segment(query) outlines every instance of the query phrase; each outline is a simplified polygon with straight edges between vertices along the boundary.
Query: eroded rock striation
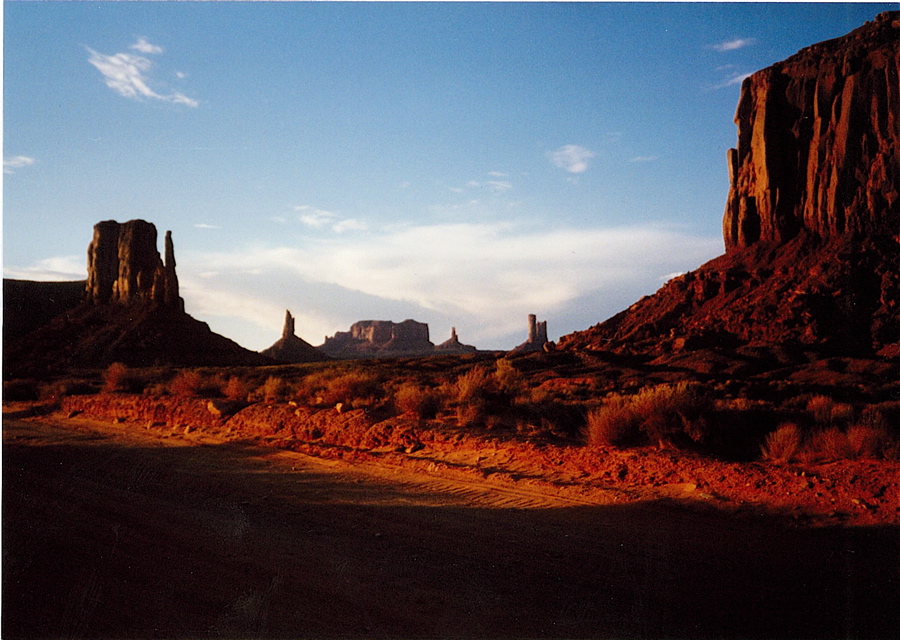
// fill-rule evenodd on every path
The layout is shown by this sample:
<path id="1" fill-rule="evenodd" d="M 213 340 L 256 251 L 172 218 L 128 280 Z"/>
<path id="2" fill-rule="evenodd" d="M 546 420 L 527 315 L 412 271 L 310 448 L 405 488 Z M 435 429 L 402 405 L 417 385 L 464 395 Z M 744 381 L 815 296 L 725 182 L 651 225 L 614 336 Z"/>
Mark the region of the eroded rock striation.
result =
<path id="1" fill-rule="evenodd" d="M 668 283 L 661 290 L 593 328 L 562 337 L 559 347 L 661 355 L 700 349 L 739 349 L 750 346 L 795 344 L 841 355 L 900 355 L 900 115 L 900 12 L 888 12 L 844 37 L 817 44 L 745 80 L 736 114 L 738 145 L 727 153 L 731 182 L 723 223 L 726 254 Z"/>
<path id="2" fill-rule="evenodd" d="M 314 362 L 328 360 L 329 357 L 295 334 L 295 319 L 287 309 L 281 338 L 270 347 L 260 352 L 261 354 L 279 362 L 294 363 Z"/>

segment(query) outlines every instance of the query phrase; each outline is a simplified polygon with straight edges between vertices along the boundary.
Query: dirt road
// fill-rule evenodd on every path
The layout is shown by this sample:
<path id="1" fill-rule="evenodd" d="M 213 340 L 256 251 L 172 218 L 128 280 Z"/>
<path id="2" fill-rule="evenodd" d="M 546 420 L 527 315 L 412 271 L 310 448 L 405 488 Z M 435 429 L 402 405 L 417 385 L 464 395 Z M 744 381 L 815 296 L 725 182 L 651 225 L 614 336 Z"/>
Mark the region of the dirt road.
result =
<path id="1" fill-rule="evenodd" d="M 895 528 L 791 528 L 780 520 L 693 510 L 669 503 L 603 504 L 387 469 L 206 440 L 173 437 L 97 423 L 4 419 L 2 637 L 120 637 L 416 638 L 741 637 L 892 637 L 900 626 L 900 532 Z"/>

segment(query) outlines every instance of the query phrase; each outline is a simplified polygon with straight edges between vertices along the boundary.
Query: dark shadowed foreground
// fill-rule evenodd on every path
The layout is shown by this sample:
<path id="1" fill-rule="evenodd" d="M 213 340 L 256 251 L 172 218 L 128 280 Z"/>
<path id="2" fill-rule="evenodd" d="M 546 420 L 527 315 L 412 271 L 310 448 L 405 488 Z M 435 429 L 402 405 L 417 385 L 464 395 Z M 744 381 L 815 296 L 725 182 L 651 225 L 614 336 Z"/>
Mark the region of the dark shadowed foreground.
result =
<path id="1" fill-rule="evenodd" d="M 811 638 L 892 637 L 900 626 L 900 532 L 894 528 L 790 528 L 778 519 L 692 511 L 664 503 L 620 505 L 568 505 L 561 499 L 407 474 L 373 474 L 347 463 L 228 444 L 200 444 L 103 429 L 63 429 L 44 422 L 5 420 L 3 456 L 3 637 L 251 637 L 300 638 L 457 637 L 461 638 L 580 637 L 806 637 Z"/>

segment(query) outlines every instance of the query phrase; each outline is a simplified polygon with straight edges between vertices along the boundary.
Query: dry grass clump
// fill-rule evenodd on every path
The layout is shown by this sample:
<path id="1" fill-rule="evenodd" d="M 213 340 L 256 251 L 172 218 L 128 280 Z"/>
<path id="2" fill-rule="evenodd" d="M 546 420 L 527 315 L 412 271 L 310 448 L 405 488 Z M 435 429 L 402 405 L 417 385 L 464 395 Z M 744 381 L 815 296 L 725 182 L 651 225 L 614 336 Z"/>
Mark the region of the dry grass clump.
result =
<path id="1" fill-rule="evenodd" d="M 203 377 L 199 372 L 191 370 L 180 370 L 169 383 L 168 387 L 171 394 L 183 397 L 195 397 L 199 396 L 204 385 L 204 381 Z"/>
<path id="2" fill-rule="evenodd" d="M 800 449 L 803 437 L 800 427 L 794 423 L 791 422 L 783 424 L 773 431 L 768 434 L 762 448 L 762 452 L 763 458 L 772 462 L 781 463 L 786 463 L 792 460 Z"/>
<path id="3" fill-rule="evenodd" d="M 852 405 L 837 402 L 833 399 L 827 396 L 821 395 L 816 395 L 809 399 L 807 403 L 806 410 L 810 413 L 817 424 L 826 427 L 835 427 L 847 424 L 854 417 L 854 411 Z"/>
<path id="4" fill-rule="evenodd" d="M 633 409 L 631 398 L 614 393 L 607 396 L 600 407 L 592 410 L 587 415 L 587 433 L 588 443 L 593 446 L 601 446 L 608 445 L 620 447 L 629 445 L 639 439 L 640 427 L 638 415 Z"/>
<path id="5" fill-rule="evenodd" d="M 393 402 L 396 410 L 402 413 L 412 412 L 420 419 L 434 419 L 441 407 L 442 403 L 441 394 L 437 390 L 412 382 L 408 381 L 401 384 L 393 394 Z"/>
<path id="6" fill-rule="evenodd" d="M 230 376 L 221 388 L 221 392 L 224 397 L 233 401 L 243 401 L 247 399 L 250 391 L 248 384 L 240 378 L 236 376 Z"/>
<path id="7" fill-rule="evenodd" d="M 293 400 L 312 406 L 324 406 L 333 407 L 339 403 L 359 407 L 373 407 L 382 402 L 385 396 L 385 386 L 381 378 L 376 374 L 359 368 L 334 369 L 329 368 L 309 373 L 297 381 L 293 395 Z"/>
<path id="8" fill-rule="evenodd" d="M 129 369 L 124 363 L 116 362 L 110 365 L 103 373 L 103 391 L 108 393 L 121 392 L 127 391 L 132 384 L 132 380 Z"/>
<path id="9" fill-rule="evenodd" d="M 267 403 L 272 403 L 284 400 L 288 390 L 282 378 L 274 376 L 269 376 L 265 381 L 258 391 L 258 393 L 262 400 Z"/>
<path id="10" fill-rule="evenodd" d="M 881 459 L 900 459 L 900 440 L 892 430 L 889 420 L 875 407 L 870 407 L 865 410 L 858 421 L 847 426 L 826 426 L 834 420 L 841 421 L 847 419 L 847 408 L 839 407 L 837 414 L 832 411 L 833 404 L 827 400 L 814 399 L 813 409 L 820 411 L 817 416 L 821 421 L 804 431 L 794 423 L 786 424 L 769 433 L 761 450 L 763 459 L 783 463 L 796 460 L 807 463 L 819 463 L 862 458 Z"/>
<path id="11" fill-rule="evenodd" d="M 667 384 L 644 388 L 635 395 L 610 394 L 599 408 L 589 412 L 587 419 L 587 434 L 589 443 L 622 446 L 639 440 L 641 435 L 663 447 L 669 444 L 676 444 L 685 436 L 696 442 L 702 439 L 707 431 L 707 417 L 712 408 L 712 403 L 704 388 L 699 383 L 684 382 L 673 385 Z"/>
<path id="12" fill-rule="evenodd" d="M 496 361 L 495 365 L 494 378 L 499 391 L 510 396 L 516 396 L 521 392 L 523 383 L 522 375 L 515 367 L 511 361 L 505 358 L 501 358 Z"/>

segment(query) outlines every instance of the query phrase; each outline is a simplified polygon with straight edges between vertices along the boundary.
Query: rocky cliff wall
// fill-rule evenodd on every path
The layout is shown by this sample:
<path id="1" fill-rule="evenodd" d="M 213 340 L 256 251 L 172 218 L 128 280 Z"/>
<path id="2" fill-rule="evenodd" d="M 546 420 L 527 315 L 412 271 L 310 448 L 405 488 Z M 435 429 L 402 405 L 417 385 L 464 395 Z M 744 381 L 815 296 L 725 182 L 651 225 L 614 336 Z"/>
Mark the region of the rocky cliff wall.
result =
<path id="1" fill-rule="evenodd" d="M 817 238 L 851 238 L 896 237 L 900 231 L 900 75 L 900 12 L 887 12 L 844 37 L 814 45 L 784 61 L 750 76 L 743 84 L 735 119 L 738 129 L 738 146 L 728 152 L 730 188 L 723 224 L 726 248 L 730 251 L 758 243 L 783 244 L 804 231 Z"/>

